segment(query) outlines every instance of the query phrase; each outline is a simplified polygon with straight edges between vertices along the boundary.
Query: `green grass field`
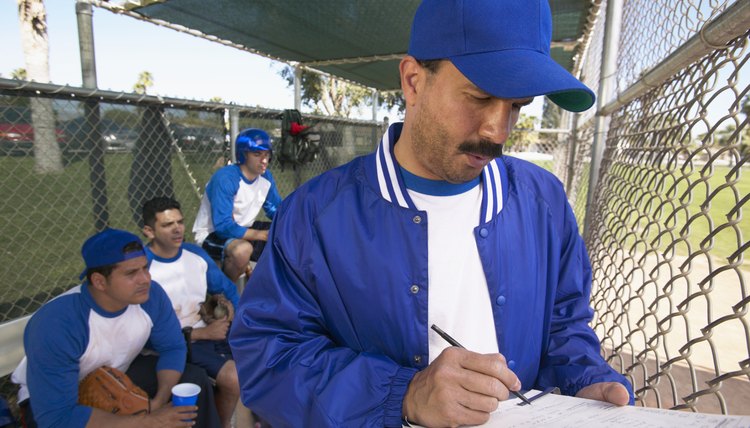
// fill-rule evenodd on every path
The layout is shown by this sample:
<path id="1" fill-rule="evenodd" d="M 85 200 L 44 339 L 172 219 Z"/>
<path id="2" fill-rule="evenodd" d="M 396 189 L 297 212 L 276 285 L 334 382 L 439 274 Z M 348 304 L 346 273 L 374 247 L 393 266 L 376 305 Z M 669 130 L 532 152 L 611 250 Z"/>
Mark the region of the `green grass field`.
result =
<path id="1" fill-rule="evenodd" d="M 632 187 L 615 189 L 620 198 L 613 200 L 611 210 L 627 228 L 620 231 L 619 235 L 626 248 L 637 247 L 636 242 L 642 240 L 655 245 L 661 251 L 675 251 L 677 255 L 686 256 L 702 249 L 707 250 L 713 258 L 723 263 L 750 238 L 750 220 L 742 217 L 742 212 L 747 210 L 750 206 L 741 207 L 742 200 L 750 193 L 750 172 L 746 168 L 732 174 L 729 166 L 714 166 L 713 171 L 697 169 L 684 172 L 679 170 L 668 174 L 663 171 L 641 170 L 622 168 L 610 172 L 626 183 L 634 183 Z M 750 269 L 749 264 L 745 263 L 742 268 Z"/>

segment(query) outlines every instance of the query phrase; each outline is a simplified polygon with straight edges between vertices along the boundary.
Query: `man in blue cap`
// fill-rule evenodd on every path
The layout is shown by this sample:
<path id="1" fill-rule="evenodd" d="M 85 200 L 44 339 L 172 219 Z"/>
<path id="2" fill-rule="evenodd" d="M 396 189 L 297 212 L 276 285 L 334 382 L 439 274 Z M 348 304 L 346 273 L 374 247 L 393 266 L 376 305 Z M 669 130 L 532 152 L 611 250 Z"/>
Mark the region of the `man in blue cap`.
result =
<path id="1" fill-rule="evenodd" d="M 243 402 L 275 426 L 398 426 L 409 421 L 428 426 L 477 425 L 485 422 L 512 390 L 559 387 L 563 393 L 624 405 L 633 400 L 630 383 L 601 359 L 598 339 L 588 324 L 594 314 L 590 307 L 591 267 L 576 222 L 559 179 L 533 164 L 502 155 L 502 149 L 522 109 L 537 96 L 546 96 L 563 108 L 583 112 L 595 102 L 593 93 L 550 58 L 551 16 L 547 0 L 423 0 L 414 17 L 408 54 L 400 63 L 401 84 L 406 104 L 405 122 L 391 125 L 376 151 L 307 182 L 283 203 L 270 230 L 270 252 L 261 259 L 241 300 L 229 339 L 237 362 Z M 467 348 L 452 347 L 429 327 L 440 326 Z"/>
<path id="2" fill-rule="evenodd" d="M 235 142 L 235 151 L 237 163 L 225 166 L 217 171 L 208 182 L 193 228 L 196 242 L 204 248 L 212 258 L 221 261 L 222 271 L 235 283 L 247 269 L 249 261 L 257 261 L 266 243 L 270 223 L 255 220 L 262 208 L 267 217 L 272 219 L 281 200 L 276 184 L 268 167 L 271 157 L 272 149 L 270 136 L 263 130 L 255 128 L 247 128 L 238 133 Z"/>
<path id="3" fill-rule="evenodd" d="M 81 276 L 85 282 L 45 304 L 31 318 L 24 332 L 25 357 L 11 378 L 20 385 L 19 398 L 24 426 L 63 427 L 152 427 L 217 426 L 218 422 L 209 380 L 204 371 L 193 367 L 186 369 L 186 345 L 169 299 L 161 287 L 151 280 L 143 244 L 137 236 L 124 230 L 106 229 L 88 238 L 81 250 L 86 267 Z M 151 413 L 125 416 L 113 414 L 77 403 L 79 380 L 101 366 L 112 367 L 126 373 L 152 397 L 150 401 Z M 198 406 L 170 406 L 171 388 L 180 381 L 202 384 Z M 145 345 L 158 353 L 158 357 L 139 356 Z"/>

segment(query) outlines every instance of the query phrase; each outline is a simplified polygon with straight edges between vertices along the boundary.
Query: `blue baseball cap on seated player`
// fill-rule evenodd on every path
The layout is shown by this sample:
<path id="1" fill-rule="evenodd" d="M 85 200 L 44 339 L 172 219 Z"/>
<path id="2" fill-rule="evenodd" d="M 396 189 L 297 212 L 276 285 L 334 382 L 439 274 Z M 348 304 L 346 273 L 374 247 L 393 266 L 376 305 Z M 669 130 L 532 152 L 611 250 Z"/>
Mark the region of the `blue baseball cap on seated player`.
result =
<path id="1" fill-rule="evenodd" d="M 95 234 L 87 239 L 80 250 L 86 267 L 79 278 L 83 279 L 90 269 L 111 265 L 141 256 L 146 256 L 141 239 L 135 234 L 119 229 L 108 228 Z M 140 248 L 133 251 L 124 252 L 125 247 L 131 243 L 135 243 L 139 244 Z"/>
<path id="2" fill-rule="evenodd" d="M 592 91 L 551 58 L 550 53 L 552 22 L 548 0 L 424 0 L 417 9 L 412 26 L 408 54 L 419 60 L 450 60 L 461 73 L 475 85 L 492 96 L 500 98 L 524 98 L 545 95 L 552 101 L 564 109 L 574 112 L 584 111 L 593 105 L 596 97 Z"/>

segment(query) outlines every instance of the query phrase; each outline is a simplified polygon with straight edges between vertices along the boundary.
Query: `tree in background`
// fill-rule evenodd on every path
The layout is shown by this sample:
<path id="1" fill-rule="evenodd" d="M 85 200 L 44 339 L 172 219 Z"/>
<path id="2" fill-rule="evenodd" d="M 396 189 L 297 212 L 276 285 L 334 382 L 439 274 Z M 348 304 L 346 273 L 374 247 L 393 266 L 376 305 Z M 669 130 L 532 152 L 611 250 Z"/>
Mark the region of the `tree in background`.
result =
<path id="1" fill-rule="evenodd" d="M 405 111 L 405 103 L 402 91 L 392 91 L 384 92 L 380 94 L 380 99 L 381 105 L 385 106 L 390 110 L 397 108 L 398 113 L 403 116 L 403 114 Z"/>
<path id="2" fill-rule="evenodd" d="M 26 78 L 39 82 L 49 83 L 49 48 L 45 5 L 43 0 L 17 0 L 22 48 L 24 53 Z M 34 130 L 34 171 L 43 174 L 62 172 L 63 168 L 62 157 L 55 128 L 55 117 L 51 100 L 47 98 L 35 97 L 30 99 L 31 117 Z"/>
<path id="3" fill-rule="evenodd" d="M 152 87 L 154 83 L 153 75 L 147 71 L 142 71 L 139 75 L 136 83 L 134 84 L 133 89 L 134 92 L 140 94 L 146 94 L 148 88 Z"/>
<path id="4" fill-rule="evenodd" d="M 371 93 L 369 89 L 327 76 L 303 69 L 301 75 L 301 98 L 303 104 L 313 109 L 313 114 L 322 114 L 330 116 L 350 117 L 354 110 L 371 100 Z M 287 81 L 289 87 L 294 86 L 294 68 L 287 66 L 278 73 Z"/>
<path id="5" fill-rule="evenodd" d="M 11 72 L 11 78 L 17 80 L 28 80 L 28 74 L 25 68 L 17 68 Z"/>
<path id="6" fill-rule="evenodd" d="M 733 146 L 738 150 L 740 158 L 750 155 L 750 126 L 748 126 L 748 116 L 750 116 L 750 94 L 742 100 L 741 107 L 737 116 L 729 116 L 721 119 L 723 126 L 714 130 L 711 134 L 707 133 L 701 133 L 697 135 L 697 139 L 703 144 L 709 142 L 713 142 L 719 150 L 726 147 Z M 731 152 L 725 152 L 724 157 L 728 159 L 733 159 Z M 743 121 L 740 115 L 745 115 L 745 120 Z M 738 124 L 740 128 L 738 133 Z"/>
<path id="7" fill-rule="evenodd" d="M 527 151 L 533 148 L 539 141 L 538 133 L 534 131 L 536 118 L 525 114 L 521 113 L 517 122 L 512 132 L 504 144 L 504 148 L 508 149 L 508 151 Z"/>
<path id="8" fill-rule="evenodd" d="M 569 116 L 563 114 L 563 110 L 556 104 L 552 102 L 546 97 L 544 97 L 541 120 L 540 121 L 540 128 L 545 130 L 554 129 L 567 128 L 566 124 L 563 123 Z M 567 144 L 569 150 L 571 147 L 573 135 L 566 133 L 546 133 L 538 132 L 537 136 L 540 145 L 544 151 L 553 151 L 562 146 Z"/>
<path id="9" fill-rule="evenodd" d="M 125 126 L 131 128 L 137 128 L 140 120 L 140 115 L 135 109 L 115 108 L 110 109 L 103 110 L 102 117 L 112 121 L 120 125 Z"/>
<path id="10" fill-rule="evenodd" d="M 545 97 L 544 99 L 543 110 L 541 121 L 541 127 L 544 129 L 556 129 L 562 127 L 561 121 L 562 115 L 562 109 L 557 105 Z"/>

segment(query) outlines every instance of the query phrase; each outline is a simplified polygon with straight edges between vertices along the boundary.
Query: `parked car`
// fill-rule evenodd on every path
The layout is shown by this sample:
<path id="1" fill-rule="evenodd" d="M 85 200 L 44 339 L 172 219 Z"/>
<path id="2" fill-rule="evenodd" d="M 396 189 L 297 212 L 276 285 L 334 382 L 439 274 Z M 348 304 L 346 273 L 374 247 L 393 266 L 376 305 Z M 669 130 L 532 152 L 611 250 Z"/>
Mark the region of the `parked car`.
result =
<path id="1" fill-rule="evenodd" d="M 0 107 L 0 155 L 26 156 L 33 153 L 34 135 L 34 128 L 32 122 L 31 107 L 18 105 L 4 105 Z M 66 134 L 63 130 L 56 127 L 55 132 L 57 137 L 57 141 L 63 151 L 65 150 L 67 142 Z"/>
<path id="2" fill-rule="evenodd" d="M 176 143 L 183 151 L 222 151 L 225 140 L 224 131 L 219 129 L 206 127 L 190 127 L 179 124 L 173 123 L 170 128 Z"/>
<path id="3" fill-rule="evenodd" d="M 107 152 L 128 152 L 133 150 L 139 134 L 131 128 L 109 119 L 101 118 L 99 124 L 99 130 Z M 65 132 L 69 137 L 68 151 L 73 153 L 82 154 L 88 153 L 91 149 L 92 142 L 89 138 L 94 131 L 92 124 L 88 122 L 86 117 L 79 117 L 65 123 L 64 128 Z"/>

